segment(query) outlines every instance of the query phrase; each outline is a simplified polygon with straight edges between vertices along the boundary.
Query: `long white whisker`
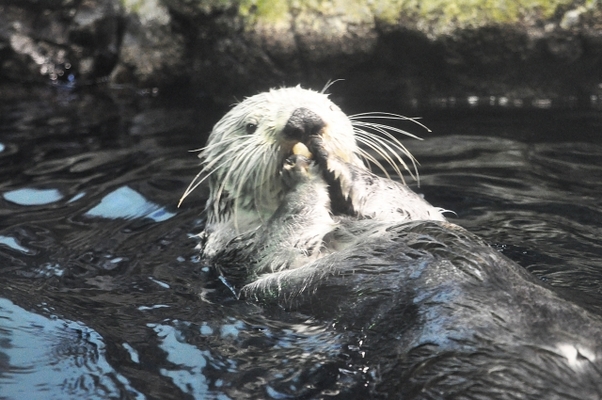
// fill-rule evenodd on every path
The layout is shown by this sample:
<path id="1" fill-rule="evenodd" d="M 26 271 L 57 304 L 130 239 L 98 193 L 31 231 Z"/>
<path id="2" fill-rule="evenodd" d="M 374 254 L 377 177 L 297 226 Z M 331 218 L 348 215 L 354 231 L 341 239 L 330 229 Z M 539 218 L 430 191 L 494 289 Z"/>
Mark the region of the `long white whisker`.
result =
<path id="1" fill-rule="evenodd" d="M 203 173 L 203 169 L 197 173 L 197 174 L 189 184 L 179 200 L 177 207 L 179 208 L 186 197 L 203 182 L 206 178 L 205 176 L 203 179 L 199 179 Z M 199 181 L 197 185 L 196 182 Z"/>
<path id="2" fill-rule="evenodd" d="M 257 165 L 260 165 L 258 157 L 266 157 L 266 151 L 262 149 L 266 144 L 257 136 L 251 136 L 246 144 L 247 148 L 230 161 L 231 165 L 236 166 L 236 168 L 231 168 L 224 179 L 226 181 L 231 181 L 230 175 L 235 176 L 230 185 L 233 190 L 234 212 L 233 218 L 236 230 L 239 230 L 238 219 L 238 210 L 241 205 L 241 195 L 245 186 L 251 184 L 253 192 L 252 202 L 255 209 L 258 210 L 260 209 L 257 199 L 257 188 L 264 186 L 264 182 L 259 182 L 258 177 Z M 232 170 L 236 170 L 237 175 L 232 175 Z"/>
<path id="3" fill-rule="evenodd" d="M 383 124 L 376 123 L 372 122 L 354 121 L 353 120 L 352 125 L 357 127 L 361 127 L 374 130 L 380 132 L 388 135 L 386 136 L 395 137 L 388 132 L 394 132 L 419 140 L 424 140 L 420 137 L 398 128 Z"/>
<path id="4" fill-rule="evenodd" d="M 400 134 L 420 140 L 423 140 L 417 136 L 398 128 L 383 124 L 364 120 L 384 119 L 393 120 L 407 120 L 415 123 L 423 127 L 428 130 L 425 126 L 414 119 L 396 114 L 386 113 L 364 113 L 354 115 L 350 117 L 351 122 L 358 141 L 369 147 L 383 157 L 395 170 L 403 181 L 403 178 L 397 165 L 401 165 L 414 179 L 419 180 L 419 175 L 417 167 L 417 161 L 409 151 L 397 138 L 393 133 Z M 403 154 L 408 157 L 414 169 L 410 169 L 399 153 Z M 397 164 L 393 159 L 397 160 Z"/>
<path id="5" fill-rule="evenodd" d="M 193 191 L 199 186 L 211 175 L 217 171 L 223 166 L 229 162 L 225 161 L 213 169 L 214 165 L 221 161 L 228 155 L 233 152 L 237 151 L 242 147 L 246 145 L 244 142 L 228 150 L 217 155 L 212 161 L 205 164 L 201 170 L 193 179 L 178 202 L 178 207 L 182 204 L 183 200 Z M 212 170 L 201 179 L 199 179 L 207 170 Z"/>
<path id="6" fill-rule="evenodd" d="M 365 150 L 361 148 L 360 147 L 359 151 L 362 158 L 375 165 L 384 173 L 386 177 L 390 179 L 390 174 L 389 176 L 388 172 L 384 166 L 371 154 Z M 400 176 L 403 182 L 403 177 L 401 174 Z"/>
<path id="7" fill-rule="evenodd" d="M 279 146 L 272 146 L 268 145 L 266 150 L 262 152 L 262 162 L 259 164 L 262 166 L 262 170 L 258 173 L 257 177 L 261 179 L 261 188 L 262 190 L 260 198 L 263 202 L 265 194 L 263 191 L 266 189 L 265 184 L 272 181 L 273 177 L 277 172 L 274 166 L 276 159 L 273 155 L 275 154 L 279 154 L 280 150 Z M 263 223 L 263 217 L 260 213 L 260 217 Z M 269 190 L 273 188 L 267 188 Z"/>
<path id="8" fill-rule="evenodd" d="M 224 158 L 228 156 L 232 153 L 237 153 L 243 148 L 249 146 L 249 142 L 243 142 L 231 148 L 216 155 L 214 159 L 209 162 L 205 162 L 203 169 L 211 169 L 215 164 L 219 162 Z M 205 153 L 201 155 L 203 156 L 206 160 L 210 158 Z"/>
<path id="9" fill-rule="evenodd" d="M 394 168 L 396 168 L 396 165 L 392 158 L 384 151 L 381 144 L 380 144 L 375 136 L 370 136 L 361 134 L 360 132 L 356 131 L 356 138 L 358 142 L 367 146 L 376 152 L 376 153 L 380 154 L 383 159 L 390 165 Z"/>
<path id="10" fill-rule="evenodd" d="M 227 186 L 232 186 L 231 177 L 235 170 L 235 168 L 230 168 L 222 178 L 221 184 L 217 191 L 213 197 L 213 198 L 218 200 L 221 199 L 223 193 Z M 247 152 L 245 151 L 240 151 L 235 155 L 234 159 L 229 159 L 221 165 L 236 165 L 240 163 L 242 159 L 246 156 Z M 234 204 L 235 210 L 237 205 L 237 200 L 233 198 Z M 239 146 L 238 149 L 242 146 Z"/>
<path id="11" fill-rule="evenodd" d="M 239 169 L 243 172 L 237 176 L 238 180 L 236 187 L 235 196 L 234 198 L 236 203 L 235 212 L 235 226 L 238 231 L 237 214 L 239 202 L 241 198 L 241 194 L 244 186 L 249 184 L 250 175 L 254 175 L 253 184 L 253 190 L 255 195 L 257 181 L 256 176 L 257 176 L 256 172 L 253 166 L 257 165 L 258 151 L 252 151 L 251 154 L 245 154 L 250 157 L 246 157 L 241 161 Z M 252 203 L 256 204 L 256 200 L 254 198 Z"/>
<path id="12" fill-rule="evenodd" d="M 406 155 L 411 161 L 413 165 L 415 171 L 417 171 L 416 164 L 416 160 L 414 156 L 399 141 L 395 140 L 393 141 L 379 136 L 371 135 L 365 136 L 366 132 L 362 130 L 356 130 L 358 138 L 363 137 L 369 137 L 382 151 L 382 147 L 386 148 L 386 150 L 395 156 L 398 160 L 411 175 L 412 172 L 398 153 L 398 151 Z M 396 149 L 399 151 L 394 150 Z"/>
<path id="13" fill-rule="evenodd" d="M 266 176 L 266 171 L 269 159 L 268 155 L 269 153 L 269 149 L 262 149 L 259 155 L 262 159 L 261 161 L 257 160 L 257 155 L 253 159 L 254 165 L 257 164 L 261 167 L 254 175 L 254 185 L 253 192 L 254 190 L 253 203 L 255 209 L 260 210 L 260 205 L 259 203 L 263 201 L 265 195 L 264 190 L 265 190 Z M 262 223 L 264 222 L 263 215 L 262 213 L 259 213 L 259 217 Z"/>
<path id="14" fill-rule="evenodd" d="M 379 143 L 378 138 L 374 137 L 359 135 L 357 135 L 357 140 L 362 143 L 369 147 L 382 156 L 385 161 L 392 167 L 399 177 L 403 180 L 402 172 L 401 171 L 395 162 L 383 148 L 386 147 L 397 159 L 403 166 L 407 169 L 406 165 L 400 157 L 388 146 L 384 143 Z M 387 175 L 389 177 L 387 173 L 384 171 Z"/>
<path id="15" fill-rule="evenodd" d="M 364 113 L 354 114 L 348 118 L 352 121 L 356 121 L 364 119 L 377 119 L 396 120 L 409 121 L 415 123 L 429 132 L 432 131 L 426 126 L 417 120 L 421 117 L 408 117 L 398 114 L 383 112 L 368 112 Z M 414 136 L 408 133 L 404 131 L 404 134 L 409 134 L 410 136 Z"/>
<path id="16" fill-rule="evenodd" d="M 325 94 L 325 93 L 331 86 L 340 81 L 344 81 L 344 79 L 336 79 L 334 80 L 330 80 L 328 81 L 320 92 L 320 93 Z"/>
<path id="17" fill-rule="evenodd" d="M 376 132 L 390 140 L 391 142 L 396 143 L 396 147 L 397 146 L 404 149 L 404 152 L 410 156 L 409 152 L 403 145 L 396 136 L 391 133 L 392 132 L 408 135 L 408 133 L 404 131 L 397 128 L 386 125 L 381 124 L 369 123 L 364 123 L 362 122 L 357 124 L 357 126 L 354 122 L 353 126 L 357 128 L 361 127 L 361 130 L 367 133 L 370 131 Z M 417 136 L 409 134 L 414 138 L 420 140 L 424 140 Z"/>
<path id="18" fill-rule="evenodd" d="M 213 148 L 223 148 L 224 146 L 229 144 L 238 140 L 243 140 L 247 138 L 243 136 L 235 136 L 230 138 L 214 143 L 207 144 L 206 146 L 196 149 L 192 149 L 187 151 L 191 153 L 198 152 L 203 152 L 211 150 Z"/>
<path id="19" fill-rule="evenodd" d="M 228 163 L 228 161 L 225 161 L 217 167 L 212 170 L 205 175 L 202 179 L 198 179 L 208 170 L 204 168 L 199 172 L 188 186 L 178 203 L 178 207 L 180 206 L 184 199 L 212 175 L 216 172 L 220 170 L 221 167 Z"/>

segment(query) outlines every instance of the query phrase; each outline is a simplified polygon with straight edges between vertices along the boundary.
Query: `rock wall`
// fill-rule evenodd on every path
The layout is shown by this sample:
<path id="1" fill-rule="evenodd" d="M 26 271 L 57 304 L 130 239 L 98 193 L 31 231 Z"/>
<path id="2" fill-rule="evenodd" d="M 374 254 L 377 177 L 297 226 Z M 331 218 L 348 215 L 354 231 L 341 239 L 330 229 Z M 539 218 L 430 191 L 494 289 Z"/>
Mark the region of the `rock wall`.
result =
<path id="1" fill-rule="evenodd" d="M 602 93 L 602 6 L 598 0 L 534 0 L 527 2 L 515 0 L 376 0 L 370 1 L 314 0 L 0 0 L 0 80 L 4 82 L 49 82 L 68 85 L 108 84 L 142 88 L 186 89 L 204 93 L 214 100 L 226 102 L 275 86 L 300 83 L 318 89 L 331 80 L 345 78 L 345 83 L 337 87 L 337 92 L 394 102 L 446 100 L 476 96 L 523 100 L 552 99 L 587 99 Z"/>

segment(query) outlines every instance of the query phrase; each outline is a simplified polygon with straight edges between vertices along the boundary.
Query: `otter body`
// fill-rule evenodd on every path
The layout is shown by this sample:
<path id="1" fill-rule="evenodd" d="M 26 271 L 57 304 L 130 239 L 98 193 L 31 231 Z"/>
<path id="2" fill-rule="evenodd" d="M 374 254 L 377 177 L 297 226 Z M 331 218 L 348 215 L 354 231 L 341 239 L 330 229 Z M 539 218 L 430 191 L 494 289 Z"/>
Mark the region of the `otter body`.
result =
<path id="1" fill-rule="evenodd" d="M 370 369 L 378 370 L 369 393 L 374 397 L 409 399 L 435 398 L 498 399 L 602 399 L 602 319 L 563 299 L 529 273 L 462 228 L 444 220 L 441 209 L 432 206 L 403 184 L 372 174 L 361 160 L 379 161 L 358 146 L 357 140 L 376 150 L 387 163 L 404 163 L 395 153 L 406 150 L 389 136 L 385 126 L 348 118 L 323 94 L 295 87 L 276 90 L 250 97 L 232 109 L 215 127 L 203 152 L 204 168 L 192 188 L 207 178 L 211 194 L 206 207 L 207 223 L 201 246 L 202 256 L 216 267 L 241 298 L 303 312 L 332 323 L 339 328 L 362 332 L 361 346 Z"/>

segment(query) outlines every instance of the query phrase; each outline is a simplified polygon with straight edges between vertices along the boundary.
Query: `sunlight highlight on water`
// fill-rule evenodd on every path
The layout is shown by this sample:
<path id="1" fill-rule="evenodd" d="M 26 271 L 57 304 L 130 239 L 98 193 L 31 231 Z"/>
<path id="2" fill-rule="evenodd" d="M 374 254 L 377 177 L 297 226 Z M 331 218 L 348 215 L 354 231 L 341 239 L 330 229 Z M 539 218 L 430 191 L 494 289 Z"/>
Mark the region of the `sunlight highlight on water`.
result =
<path id="1" fill-rule="evenodd" d="M 140 194 L 134 190 L 128 187 L 122 187 L 110 193 L 105 196 L 98 205 L 89 210 L 85 215 L 91 217 L 99 217 L 113 219 L 122 218 L 126 219 L 143 218 L 149 218 L 156 222 L 161 222 L 173 217 L 176 214 L 165 211 L 165 208 L 151 202 L 146 199 Z"/>
<path id="2" fill-rule="evenodd" d="M 55 189 L 42 189 L 24 188 L 6 192 L 3 195 L 4 199 L 13 203 L 24 206 L 45 205 L 60 201 L 63 197 L 59 190 Z"/>

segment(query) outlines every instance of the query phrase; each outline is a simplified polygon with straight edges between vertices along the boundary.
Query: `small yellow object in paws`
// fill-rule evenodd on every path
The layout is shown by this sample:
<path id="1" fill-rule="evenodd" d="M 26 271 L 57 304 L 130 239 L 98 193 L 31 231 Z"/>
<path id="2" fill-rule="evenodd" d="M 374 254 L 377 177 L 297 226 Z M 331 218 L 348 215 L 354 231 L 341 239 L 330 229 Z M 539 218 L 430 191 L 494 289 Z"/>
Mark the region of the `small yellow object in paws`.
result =
<path id="1" fill-rule="evenodd" d="M 311 153 L 307 147 L 307 146 L 300 142 L 299 142 L 294 145 L 292 149 L 292 153 L 296 155 L 301 155 L 309 159 L 312 159 L 313 157 L 312 153 Z"/>

